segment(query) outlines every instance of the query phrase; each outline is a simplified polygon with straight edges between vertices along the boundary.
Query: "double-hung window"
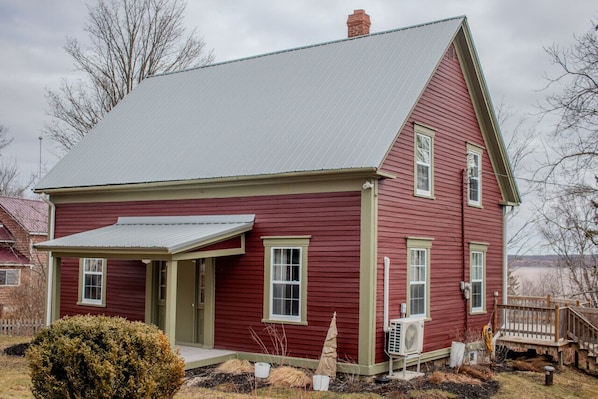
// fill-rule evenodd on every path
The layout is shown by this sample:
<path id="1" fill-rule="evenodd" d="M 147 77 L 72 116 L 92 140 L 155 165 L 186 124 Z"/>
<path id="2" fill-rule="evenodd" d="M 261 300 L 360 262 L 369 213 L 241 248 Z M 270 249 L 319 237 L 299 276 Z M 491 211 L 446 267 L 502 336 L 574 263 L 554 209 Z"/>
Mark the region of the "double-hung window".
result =
<path id="1" fill-rule="evenodd" d="M 270 322 L 274 321 L 300 323 L 306 323 L 307 271 L 307 253 L 310 237 L 302 236 L 300 237 L 262 237 L 265 249 L 265 268 L 264 321 Z"/>
<path id="2" fill-rule="evenodd" d="M 271 293 L 271 315 L 277 317 L 294 319 L 299 317 L 300 313 L 300 305 L 301 297 L 300 293 L 301 283 L 301 248 L 272 248 Z"/>
<path id="3" fill-rule="evenodd" d="M 467 165 L 468 177 L 468 204 L 472 206 L 482 206 L 482 168 L 481 164 L 482 156 L 482 150 L 479 148 L 472 145 L 468 145 Z"/>
<path id="4" fill-rule="evenodd" d="M 415 149 L 415 163 L 414 168 L 415 182 L 415 195 L 425 197 L 433 197 L 433 178 L 434 174 L 433 163 L 433 145 L 434 131 L 428 128 L 415 124 L 414 127 L 415 137 L 415 141 L 414 145 Z"/>
<path id="5" fill-rule="evenodd" d="M 80 262 L 80 279 L 79 302 L 80 304 L 101 306 L 105 306 L 106 284 L 106 260 L 99 258 L 82 258 Z"/>
<path id="6" fill-rule="evenodd" d="M 408 257 L 407 262 L 407 278 L 408 282 L 407 293 L 407 299 L 408 307 L 407 312 L 409 317 L 415 317 L 430 318 L 430 288 L 429 284 L 430 278 L 430 255 L 432 240 L 420 238 L 407 238 Z"/>
<path id="7" fill-rule="evenodd" d="M 480 313 L 485 312 L 485 293 L 486 289 L 485 278 L 485 263 L 487 244 L 478 244 L 470 243 L 470 280 L 471 286 L 470 307 L 472 313 Z"/>
<path id="8" fill-rule="evenodd" d="M 5 270 L 0 270 L 0 286 L 18 286 L 20 282 L 20 270 L 18 269 L 3 269 Z"/>

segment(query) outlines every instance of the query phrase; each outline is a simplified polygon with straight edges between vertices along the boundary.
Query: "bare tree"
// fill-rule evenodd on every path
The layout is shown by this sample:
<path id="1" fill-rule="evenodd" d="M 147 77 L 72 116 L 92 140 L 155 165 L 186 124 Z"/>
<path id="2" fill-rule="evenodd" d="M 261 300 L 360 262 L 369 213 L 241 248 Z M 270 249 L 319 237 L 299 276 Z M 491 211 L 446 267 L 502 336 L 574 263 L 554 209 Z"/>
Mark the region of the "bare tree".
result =
<path id="1" fill-rule="evenodd" d="M 0 126 L 0 152 L 1 152 L 12 143 L 13 139 L 13 138 L 8 137 L 8 130 L 5 126 L 1 125 Z"/>
<path id="2" fill-rule="evenodd" d="M 19 170 L 15 160 L 11 161 L 1 157 L 0 162 L 0 195 L 5 196 L 22 197 L 24 193 L 31 185 L 36 177 L 32 176 L 27 182 L 21 182 L 19 179 Z M 8 136 L 8 129 L 4 126 L 0 124 L 0 157 L 5 149 L 12 143 L 13 138 Z"/>
<path id="3" fill-rule="evenodd" d="M 196 35 L 195 29 L 186 37 L 183 25 L 183 16 L 186 6 L 185 0 L 98 0 L 94 6 L 88 7 L 88 18 L 84 29 L 89 35 L 90 45 L 85 45 L 73 38 L 68 38 L 64 48 L 74 61 L 76 69 L 84 74 L 85 79 L 73 83 L 63 80 L 59 90 L 47 92 L 49 113 L 54 119 L 45 126 L 45 133 L 56 142 L 62 151 L 68 151 L 109 111 L 138 84 L 149 75 L 179 70 L 207 64 L 213 61 L 212 51 L 206 52 L 204 41 Z"/>
<path id="4" fill-rule="evenodd" d="M 548 77 L 548 89 L 555 89 L 543 107 L 546 115 L 555 114 L 559 121 L 548 145 L 545 163 L 536 176 L 543 184 L 539 188 L 542 194 L 540 227 L 550 249 L 560 257 L 561 266 L 567 271 L 568 287 L 574 294 L 598 306 L 597 284 L 598 280 L 598 231 L 597 227 L 598 193 L 597 175 L 598 167 L 598 40 L 596 24 L 592 23 L 591 28 L 583 35 L 574 37 L 573 43 L 569 46 L 554 45 L 546 49 L 553 65 L 557 66 L 560 72 L 557 76 Z"/>
<path id="5" fill-rule="evenodd" d="M 521 196 L 524 201 L 533 191 L 533 187 L 529 182 L 527 176 L 531 177 L 533 173 L 527 166 L 534 155 L 534 147 L 532 143 L 537 135 L 537 123 L 528 116 L 521 115 L 501 102 L 497 108 L 497 119 L 506 141 L 507 150 L 512 168 L 516 177 Z M 518 293 L 520 286 L 520 281 L 514 273 L 516 269 L 512 265 L 530 249 L 530 244 L 534 236 L 533 231 L 535 227 L 535 213 L 523 212 L 521 207 L 514 207 L 507 214 L 508 235 L 507 244 L 507 250 L 510 256 L 507 271 L 507 286 L 509 295 L 514 295 Z"/>
<path id="6" fill-rule="evenodd" d="M 541 231 L 551 249 L 559 256 L 560 266 L 567 271 L 568 282 L 567 286 L 570 296 L 589 301 L 594 307 L 598 307 L 598 250 L 589 233 L 596 226 L 596 215 L 595 210 L 587 196 L 593 194 L 593 190 L 584 193 L 576 190 L 568 193 L 559 192 L 559 196 L 552 199 L 552 203 L 548 203 L 542 216 Z"/>
<path id="7" fill-rule="evenodd" d="M 547 97 L 547 104 L 543 107 L 546 114 L 556 114 L 560 119 L 552 138 L 554 145 L 549 146 L 552 153 L 542 171 L 542 180 L 557 184 L 566 184 L 582 191 L 593 190 L 596 194 L 597 188 L 593 185 L 598 167 L 598 40 L 595 22 L 591 22 L 591 28 L 583 35 L 574 37 L 573 43 L 567 48 L 556 44 L 546 49 L 552 63 L 559 68 L 560 72 L 556 77 L 548 77 L 548 88 L 558 87 L 559 89 Z"/>
<path id="8" fill-rule="evenodd" d="M 33 253 L 29 254 L 32 263 L 30 267 L 22 270 L 20 285 L 11 290 L 8 298 L 11 303 L 11 316 L 17 318 L 24 319 L 39 320 L 43 319 L 46 306 L 46 267 L 45 260 L 40 259 L 38 255 Z"/>

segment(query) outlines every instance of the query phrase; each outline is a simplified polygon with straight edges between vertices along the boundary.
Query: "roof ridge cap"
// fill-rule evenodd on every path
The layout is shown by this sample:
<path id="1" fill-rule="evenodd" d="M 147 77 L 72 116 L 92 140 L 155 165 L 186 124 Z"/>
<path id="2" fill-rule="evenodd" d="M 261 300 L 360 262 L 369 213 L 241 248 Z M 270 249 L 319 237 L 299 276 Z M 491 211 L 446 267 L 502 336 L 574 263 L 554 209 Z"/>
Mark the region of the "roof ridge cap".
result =
<path id="1" fill-rule="evenodd" d="M 404 27 L 398 28 L 347 38 L 338 39 L 330 41 L 318 43 L 264 53 L 230 60 L 223 61 L 211 64 L 198 66 L 186 69 L 161 73 L 148 76 L 146 79 L 155 78 L 197 70 L 241 62 L 250 60 L 287 53 L 330 45 L 338 43 L 362 39 L 370 37 L 379 36 L 423 27 L 460 19 L 465 20 L 468 18 L 464 15 L 452 17 L 421 23 Z"/>

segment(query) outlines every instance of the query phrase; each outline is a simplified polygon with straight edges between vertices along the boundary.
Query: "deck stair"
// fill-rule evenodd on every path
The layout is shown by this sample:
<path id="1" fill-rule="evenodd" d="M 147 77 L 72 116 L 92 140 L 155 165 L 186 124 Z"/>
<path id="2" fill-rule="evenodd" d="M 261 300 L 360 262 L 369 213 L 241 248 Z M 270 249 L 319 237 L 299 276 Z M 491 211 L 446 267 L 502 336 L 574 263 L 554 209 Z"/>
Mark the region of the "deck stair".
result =
<path id="1" fill-rule="evenodd" d="M 598 309 L 592 308 L 575 307 L 571 306 L 568 308 L 567 335 L 576 349 L 575 356 L 575 366 L 593 374 L 598 375 Z"/>

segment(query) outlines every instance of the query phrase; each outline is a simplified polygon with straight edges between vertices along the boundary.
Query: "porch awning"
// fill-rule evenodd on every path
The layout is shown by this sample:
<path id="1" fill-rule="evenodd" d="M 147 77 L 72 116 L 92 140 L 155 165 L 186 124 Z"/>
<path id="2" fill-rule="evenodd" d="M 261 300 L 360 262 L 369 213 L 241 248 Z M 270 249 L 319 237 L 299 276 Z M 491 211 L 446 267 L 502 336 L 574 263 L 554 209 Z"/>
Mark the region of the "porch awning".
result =
<path id="1" fill-rule="evenodd" d="M 111 254 L 149 256 L 155 255 L 171 256 L 236 237 L 252 229 L 255 217 L 252 213 L 242 215 L 182 216 L 132 217 L 119 217 L 114 225 L 103 227 L 35 244 L 35 249 L 67 254 L 91 254 L 104 255 Z"/>

